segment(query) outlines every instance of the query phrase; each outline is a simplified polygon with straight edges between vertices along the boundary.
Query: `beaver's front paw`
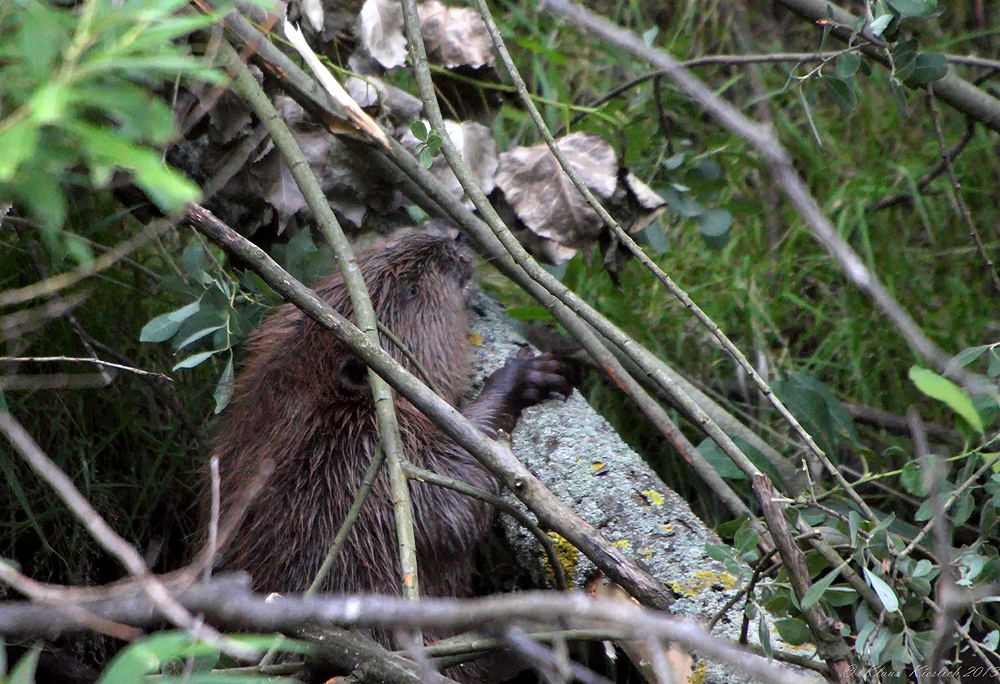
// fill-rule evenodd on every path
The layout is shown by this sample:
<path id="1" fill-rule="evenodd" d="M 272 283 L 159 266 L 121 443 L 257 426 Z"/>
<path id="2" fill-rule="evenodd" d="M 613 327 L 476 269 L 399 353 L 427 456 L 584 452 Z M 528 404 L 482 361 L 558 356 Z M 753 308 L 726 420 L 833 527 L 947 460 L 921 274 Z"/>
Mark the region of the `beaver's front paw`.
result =
<path id="1" fill-rule="evenodd" d="M 530 348 L 524 347 L 500 369 L 491 375 L 485 383 L 482 395 L 493 394 L 503 402 L 510 411 L 517 414 L 524 408 L 537 404 L 556 393 L 567 397 L 573 389 L 562 373 L 562 366 L 551 353 L 534 355 Z"/>

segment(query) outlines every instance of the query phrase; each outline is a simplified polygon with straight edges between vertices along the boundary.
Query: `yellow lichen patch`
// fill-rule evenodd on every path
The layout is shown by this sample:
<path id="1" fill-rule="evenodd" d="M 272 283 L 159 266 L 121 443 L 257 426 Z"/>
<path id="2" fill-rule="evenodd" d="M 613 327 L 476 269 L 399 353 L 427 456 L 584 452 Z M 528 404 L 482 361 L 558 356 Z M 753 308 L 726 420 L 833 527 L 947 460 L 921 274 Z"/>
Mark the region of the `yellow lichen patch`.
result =
<path id="1" fill-rule="evenodd" d="M 695 666 L 694 671 L 688 680 L 690 684 L 703 684 L 707 674 L 707 666 L 705 661 L 701 661 Z"/>
<path id="2" fill-rule="evenodd" d="M 669 583 L 670 588 L 678 594 L 688 597 L 694 597 L 699 595 L 717 585 L 725 588 L 731 588 L 732 584 L 728 587 L 727 584 L 731 583 L 735 583 L 735 578 L 727 573 L 722 574 L 708 571 L 700 571 L 693 574 L 693 576 L 684 580 Z"/>
<path id="3" fill-rule="evenodd" d="M 613 546 L 624 549 L 628 548 L 631 544 L 626 540 L 619 540 L 612 543 Z"/>
<path id="4" fill-rule="evenodd" d="M 549 531 L 547 533 L 554 543 L 557 558 L 563 570 L 566 580 L 568 588 L 573 588 L 572 578 L 579 562 L 579 550 L 559 534 Z M 544 565 L 547 576 L 550 582 L 554 584 L 555 577 L 551 567 L 546 558 Z"/>
<path id="5" fill-rule="evenodd" d="M 733 589 L 737 584 L 737 578 L 730 573 L 724 572 L 719 574 L 719 581 L 722 586 L 728 591 Z"/>
<path id="6" fill-rule="evenodd" d="M 641 493 L 649 504 L 656 506 L 662 506 L 665 500 L 664 496 L 660 493 L 654 490 L 643 490 Z"/>
<path id="7" fill-rule="evenodd" d="M 661 528 L 666 534 L 671 535 L 673 534 L 675 529 L 673 524 L 661 524 Z"/>
<path id="8" fill-rule="evenodd" d="M 470 332 L 468 337 L 473 346 L 480 347 L 483 343 L 483 339 L 481 334 L 476 332 Z"/>

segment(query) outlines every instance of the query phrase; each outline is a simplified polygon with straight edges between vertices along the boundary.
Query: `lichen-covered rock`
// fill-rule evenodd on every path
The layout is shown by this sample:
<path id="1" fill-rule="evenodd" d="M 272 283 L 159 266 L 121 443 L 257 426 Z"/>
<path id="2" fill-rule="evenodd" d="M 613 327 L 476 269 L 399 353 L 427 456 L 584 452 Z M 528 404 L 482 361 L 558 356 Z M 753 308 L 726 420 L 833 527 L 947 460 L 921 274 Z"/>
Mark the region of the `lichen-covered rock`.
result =
<path id="1" fill-rule="evenodd" d="M 678 597 L 671 611 L 676 614 L 702 623 L 709 621 L 737 591 L 738 579 L 705 552 L 706 543 L 720 544 L 719 538 L 691 510 L 687 503 L 663 484 L 648 465 L 576 391 L 567 401 L 554 400 L 526 410 L 513 434 L 512 448 L 519 459 L 556 495 L 609 540 L 646 566 L 650 573 L 671 588 Z M 500 305 L 483 294 L 472 300 L 471 331 L 482 340 L 476 350 L 477 384 L 499 367 L 525 343 Z M 545 566 L 544 554 L 536 540 L 513 520 L 501 515 L 503 528 L 522 566 L 539 586 L 550 586 L 550 575 Z M 596 569 L 590 561 L 559 537 L 556 547 L 570 584 L 581 589 Z M 735 640 L 739 636 L 744 606 L 739 601 L 715 626 L 714 634 Z M 704 681 L 731 684 L 750 680 L 709 662 Z M 813 647 L 797 648 L 782 642 L 771 621 L 771 641 L 775 649 L 810 657 Z M 756 623 L 750 631 L 750 640 L 757 642 Z M 817 674 L 802 672 L 823 681 Z"/>

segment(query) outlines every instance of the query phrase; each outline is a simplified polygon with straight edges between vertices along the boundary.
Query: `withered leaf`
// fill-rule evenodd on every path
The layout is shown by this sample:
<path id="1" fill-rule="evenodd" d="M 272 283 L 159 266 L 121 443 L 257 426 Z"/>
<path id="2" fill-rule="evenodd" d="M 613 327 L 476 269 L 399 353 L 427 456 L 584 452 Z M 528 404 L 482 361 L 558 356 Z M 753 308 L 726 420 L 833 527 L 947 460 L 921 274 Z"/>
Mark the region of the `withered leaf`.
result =
<path id="1" fill-rule="evenodd" d="M 484 66 L 493 66 L 495 59 L 493 44 L 485 24 L 477 11 L 464 7 L 447 7 L 436 0 L 432 0 L 417 7 L 421 23 L 421 33 L 424 40 L 429 60 L 448 68 L 467 67 L 478 69 Z"/>
<path id="2" fill-rule="evenodd" d="M 403 65 L 407 56 L 406 42 L 401 4 L 396 0 L 366 0 L 360 14 L 358 34 L 362 44 L 371 56 L 385 68 L 390 69 Z"/>
<path id="3" fill-rule="evenodd" d="M 496 183 L 521 222 L 537 236 L 557 241 L 564 246 L 574 249 L 591 244 L 601 231 L 602 221 L 574 185 L 545 144 L 527 148 L 516 148 L 500 155 Z M 618 166 L 615 151 L 603 138 L 594 134 L 578 132 L 562 137 L 557 143 L 560 149 L 591 191 L 601 200 L 609 199 L 617 187 Z"/>
<path id="4" fill-rule="evenodd" d="M 579 250 L 600 243 L 605 254 L 605 264 L 610 272 L 617 273 L 630 257 L 574 185 L 545 144 L 529 148 L 517 148 L 500 155 L 496 184 L 503 194 L 495 202 L 499 211 L 505 204 L 516 219 L 513 224 L 520 229 L 519 238 L 531 252 L 551 263 L 563 263 Z M 617 220 L 630 231 L 641 230 L 666 204 L 656 193 L 632 174 L 619 167 L 616 154 L 611 145 L 598 135 L 579 132 L 565 136 L 557 141 L 559 148 L 587 186 Z"/>
<path id="5" fill-rule="evenodd" d="M 485 66 L 492 67 L 495 60 L 493 44 L 482 18 L 471 8 L 446 6 L 435 0 L 418 6 L 422 34 L 429 61 L 450 69 L 465 67 L 475 70 Z M 358 33 L 362 44 L 372 57 L 388 70 L 405 64 L 407 55 L 405 34 L 401 6 L 398 0 L 366 0 L 360 15 Z"/>

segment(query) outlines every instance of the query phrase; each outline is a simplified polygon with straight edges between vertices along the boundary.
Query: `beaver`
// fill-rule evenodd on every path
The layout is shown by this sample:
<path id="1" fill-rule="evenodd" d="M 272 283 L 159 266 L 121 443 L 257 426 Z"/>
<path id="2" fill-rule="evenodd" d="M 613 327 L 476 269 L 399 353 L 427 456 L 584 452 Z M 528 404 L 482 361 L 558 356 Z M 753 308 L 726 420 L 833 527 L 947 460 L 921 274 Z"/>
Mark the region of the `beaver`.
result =
<path id="1" fill-rule="evenodd" d="M 357 493 L 379 440 L 366 366 L 328 331 L 288 303 L 267 317 L 246 342 L 246 359 L 235 381 L 232 399 L 213 429 L 213 453 L 219 457 L 221 507 L 223 518 L 266 458 L 274 462 L 274 471 L 221 552 L 220 568 L 249 571 L 254 589 L 261 592 L 301 592 L 309 587 Z M 378 319 L 413 353 L 444 399 L 455 407 L 470 389 L 471 349 L 466 301 L 474 284 L 474 255 L 456 230 L 403 229 L 357 258 Z M 473 551 L 489 534 L 496 511 L 486 503 L 443 488 L 412 481 L 410 486 L 421 592 L 429 596 L 469 596 L 474 576 Z M 384 467 L 321 590 L 328 593 L 370 592 L 396 595 L 400 590 L 401 574 L 388 475 Z M 491 437 L 500 429 L 510 433 L 522 409 L 557 393 L 568 394 L 570 388 L 552 355 L 532 356 L 524 350 L 488 378 L 480 394 L 459 410 Z M 498 495 L 500 482 L 405 399 L 396 396 L 396 409 L 404 454 L 411 463 Z M 340 313 L 353 320 L 353 308 L 339 272 L 320 281 L 314 291 Z M 381 346 L 412 372 L 415 368 L 384 335 Z M 379 641 L 392 640 L 376 632 Z"/>

